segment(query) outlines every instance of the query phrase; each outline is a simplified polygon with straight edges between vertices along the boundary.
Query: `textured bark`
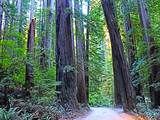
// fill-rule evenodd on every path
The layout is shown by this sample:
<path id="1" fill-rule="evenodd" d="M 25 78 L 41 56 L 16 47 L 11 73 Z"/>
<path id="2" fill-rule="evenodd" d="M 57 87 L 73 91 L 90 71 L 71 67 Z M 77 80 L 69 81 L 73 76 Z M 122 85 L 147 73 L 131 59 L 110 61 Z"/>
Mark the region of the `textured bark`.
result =
<path id="1" fill-rule="evenodd" d="M 28 60 L 30 60 L 34 61 L 34 55 L 35 49 L 34 51 L 35 37 L 35 21 L 37 20 L 32 19 L 32 23 L 31 21 L 30 26 L 28 31 L 28 35 L 27 48 L 27 56 Z M 34 86 L 34 73 L 33 64 L 29 63 L 27 63 L 26 66 L 26 74 L 25 85 L 26 89 L 30 89 L 29 88 Z"/>
<path id="2" fill-rule="evenodd" d="M 51 9 L 47 12 L 49 12 L 47 15 L 47 22 L 46 37 L 46 47 L 48 56 L 47 57 L 47 65 L 46 65 L 49 70 L 51 66 L 51 47 L 52 39 L 52 35 L 53 25 L 52 27 L 53 21 L 53 12 L 52 11 L 54 4 L 53 0 L 47 0 L 47 8 Z"/>
<path id="3" fill-rule="evenodd" d="M 65 71 L 64 72 L 64 68 L 68 65 L 70 66 L 74 65 L 73 57 L 71 32 L 70 13 L 66 13 L 65 11 L 69 6 L 69 0 L 56 0 L 56 64 L 57 62 L 56 69 L 56 81 L 60 81 L 61 83 L 62 84 L 58 86 L 57 85 L 56 90 L 61 92 L 59 93 L 57 93 L 56 98 L 60 100 L 59 103 L 61 105 L 66 109 L 70 109 L 75 110 L 79 109 L 78 100 L 77 102 L 76 93 L 76 84 L 75 75 L 73 70 Z"/>
<path id="4" fill-rule="evenodd" d="M 137 103 L 136 96 L 132 83 L 131 76 L 130 74 L 128 65 L 125 57 L 123 45 L 122 43 L 120 34 L 117 21 L 116 22 L 116 17 L 114 11 L 113 4 L 112 0 L 100 0 L 102 1 L 102 5 L 104 12 L 104 13 L 110 36 L 112 49 L 113 66 L 114 78 L 115 82 L 118 83 L 119 88 L 118 88 L 120 92 L 122 103 L 124 111 L 131 110 L 135 109 Z"/>
<path id="5" fill-rule="evenodd" d="M 115 107 L 121 107 L 122 105 L 121 94 L 119 88 L 119 84 L 114 78 L 114 95 Z"/>
<path id="6" fill-rule="evenodd" d="M 0 0 L 0 41 L 2 40 L 1 36 L 2 38 L 2 25 L 3 13 L 3 0 Z"/>
<path id="7" fill-rule="evenodd" d="M 145 33 L 144 32 L 148 45 L 149 49 L 148 53 L 148 57 L 152 59 L 150 60 L 154 60 L 157 59 L 157 60 L 152 63 L 151 62 L 151 67 L 150 72 L 151 70 L 151 75 L 149 79 L 149 84 L 151 85 L 160 82 L 160 72 L 159 74 L 160 68 L 160 63 L 159 65 L 158 61 L 157 57 L 154 57 L 154 54 L 158 53 L 158 47 L 157 49 L 156 45 L 154 41 L 154 38 L 148 35 L 147 32 L 147 28 L 148 30 L 152 30 L 152 29 L 149 16 L 149 12 L 147 7 L 147 3 L 146 0 L 137 0 L 137 1 L 139 7 L 139 11 L 142 16 L 141 24 L 143 29 L 144 29 Z M 159 102 L 160 94 L 160 90 L 155 90 L 153 86 L 152 88 L 150 85 L 150 91 L 151 101 L 153 103 L 152 107 L 154 108 L 158 108 L 156 107 L 160 106 L 160 100 Z"/>
<path id="8" fill-rule="evenodd" d="M 87 63 L 85 67 L 86 74 L 85 75 L 86 89 L 87 100 L 89 103 L 89 33 L 90 29 L 89 24 L 89 19 L 87 22 L 87 27 L 86 40 L 85 54 L 86 52 L 85 60 L 86 64 Z M 89 17 L 90 5 L 90 0 L 88 0 L 87 16 L 88 15 Z"/>
<path id="9" fill-rule="evenodd" d="M 80 20 L 78 19 L 82 16 L 78 16 L 76 15 L 79 15 L 80 11 L 80 9 L 79 0 L 75 0 L 75 10 L 76 18 L 75 18 L 76 34 L 76 47 L 77 51 L 76 49 L 77 53 L 77 72 L 78 70 L 77 77 L 77 98 L 79 103 L 82 103 L 87 104 L 86 90 L 85 85 L 85 81 L 84 66 L 83 52 L 82 37 L 82 24 Z"/>
<path id="10" fill-rule="evenodd" d="M 127 53 L 129 66 L 130 70 L 133 68 L 132 66 L 135 61 L 135 57 L 134 52 L 136 51 L 134 41 L 132 31 L 131 33 L 132 29 L 130 14 L 129 9 L 126 5 L 128 2 L 128 0 L 124 0 L 123 2 L 122 0 L 122 13 L 124 17 L 123 19 L 124 25 L 124 27 L 125 33 L 127 37 L 126 36 L 127 46 Z M 143 99 L 144 97 L 142 94 L 142 88 L 140 80 L 136 82 L 138 83 L 137 84 L 134 88 L 137 96 L 141 96 Z M 139 73 L 136 73 L 136 74 L 132 76 L 133 81 L 135 78 L 136 80 L 139 78 L 137 78 L 139 75 Z"/>

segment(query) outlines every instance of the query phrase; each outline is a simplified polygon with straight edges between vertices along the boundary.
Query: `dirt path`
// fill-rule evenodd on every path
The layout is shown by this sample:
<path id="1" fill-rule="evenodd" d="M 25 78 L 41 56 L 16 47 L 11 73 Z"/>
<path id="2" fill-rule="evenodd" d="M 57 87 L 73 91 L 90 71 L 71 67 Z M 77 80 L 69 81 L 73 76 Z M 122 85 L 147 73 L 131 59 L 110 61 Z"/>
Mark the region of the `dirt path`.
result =
<path id="1" fill-rule="evenodd" d="M 85 116 L 81 118 L 73 119 L 76 120 L 137 120 L 131 116 L 127 115 L 128 114 L 123 113 L 121 109 L 117 109 L 111 108 L 99 107 L 101 108 L 91 108 L 91 111 Z"/>

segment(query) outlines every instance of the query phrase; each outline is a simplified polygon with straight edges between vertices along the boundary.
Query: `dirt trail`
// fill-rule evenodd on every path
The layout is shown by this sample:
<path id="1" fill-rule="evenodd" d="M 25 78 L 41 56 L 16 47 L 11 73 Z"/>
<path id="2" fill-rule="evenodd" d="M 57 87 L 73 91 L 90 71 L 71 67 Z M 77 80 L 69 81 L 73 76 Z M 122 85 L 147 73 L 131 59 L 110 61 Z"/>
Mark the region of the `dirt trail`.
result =
<path id="1" fill-rule="evenodd" d="M 111 108 L 99 107 L 101 108 L 91 108 L 91 110 L 88 114 L 83 117 L 74 119 L 75 120 L 136 120 L 135 118 L 127 114 L 123 113 L 121 109 L 117 109 Z"/>

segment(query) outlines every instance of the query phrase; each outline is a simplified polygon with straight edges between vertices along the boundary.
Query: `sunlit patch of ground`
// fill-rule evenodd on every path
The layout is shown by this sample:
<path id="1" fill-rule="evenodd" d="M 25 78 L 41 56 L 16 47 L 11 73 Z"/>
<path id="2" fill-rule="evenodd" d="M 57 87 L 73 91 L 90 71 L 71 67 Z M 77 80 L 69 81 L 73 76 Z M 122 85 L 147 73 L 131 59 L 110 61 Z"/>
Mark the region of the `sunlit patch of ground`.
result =
<path id="1" fill-rule="evenodd" d="M 123 119 L 124 120 L 160 120 L 160 117 L 159 119 L 151 118 L 147 118 L 146 116 L 142 116 L 130 115 L 125 113 L 121 113 L 120 115 Z"/>
<path id="2" fill-rule="evenodd" d="M 138 119 L 138 117 L 136 116 L 130 115 L 125 113 L 121 113 L 120 115 L 123 119 L 124 120 L 146 120 L 144 119 Z"/>

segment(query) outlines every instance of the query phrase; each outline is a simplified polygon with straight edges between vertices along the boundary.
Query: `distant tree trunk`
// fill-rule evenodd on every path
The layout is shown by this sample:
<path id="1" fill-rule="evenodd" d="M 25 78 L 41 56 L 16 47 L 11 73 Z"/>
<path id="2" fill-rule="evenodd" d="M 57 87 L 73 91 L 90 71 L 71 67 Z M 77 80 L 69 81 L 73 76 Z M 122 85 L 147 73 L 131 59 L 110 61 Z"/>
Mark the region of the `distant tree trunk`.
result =
<path id="1" fill-rule="evenodd" d="M 148 54 L 149 58 L 151 58 L 151 60 L 157 60 L 152 63 L 151 62 L 151 67 L 150 72 L 151 70 L 151 75 L 149 79 L 149 83 L 150 85 L 155 84 L 159 82 L 160 82 L 160 63 L 159 65 L 157 57 L 154 57 L 155 52 L 156 53 L 158 54 L 158 47 L 157 49 L 156 45 L 154 41 L 154 38 L 148 35 L 147 30 L 152 30 L 152 29 L 149 16 L 149 12 L 147 7 L 147 3 L 146 0 L 137 0 L 137 1 L 139 8 L 140 6 L 139 11 L 142 16 L 141 24 L 144 29 L 145 34 L 149 49 Z M 154 108 L 158 108 L 156 107 L 160 106 L 160 100 L 159 102 L 160 94 L 160 90 L 156 90 L 155 88 L 150 86 L 150 90 L 151 102 L 153 103 L 152 107 Z"/>
<path id="2" fill-rule="evenodd" d="M 122 43 L 120 34 L 117 21 L 116 22 L 116 17 L 114 11 L 113 5 L 113 1 L 111 0 L 100 0 L 102 1 L 102 5 L 104 12 L 105 17 L 109 32 L 111 41 L 112 51 L 113 64 L 114 78 L 115 82 L 119 84 L 118 86 L 119 86 L 118 91 L 120 91 L 121 99 L 124 111 L 131 110 L 135 109 L 137 103 L 136 96 L 132 83 L 131 76 L 130 74 L 128 65 L 125 57 L 123 45 Z"/>
<path id="3" fill-rule="evenodd" d="M 82 43 L 83 49 L 83 53 L 85 53 L 85 46 L 86 48 L 85 43 L 85 39 L 84 26 L 84 22 L 83 17 L 81 21 L 82 27 Z M 80 0 L 80 14 L 84 15 L 83 14 L 83 0 Z M 85 55 L 84 58 L 85 60 Z"/>
<path id="4" fill-rule="evenodd" d="M 132 66 L 135 61 L 135 56 L 134 52 L 136 51 L 134 42 L 133 38 L 132 29 L 133 29 L 131 23 L 130 12 L 128 6 L 127 7 L 128 0 L 124 0 L 123 2 L 122 0 L 122 13 L 124 17 L 123 20 L 124 24 L 124 28 L 126 36 L 127 46 L 127 53 L 129 66 L 130 70 L 133 68 Z M 143 99 L 144 97 L 142 94 L 142 88 L 140 80 L 139 80 L 135 83 L 137 84 L 134 88 L 137 96 L 141 96 Z M 137 71 L 132 77 L 133 81 L 134 80 L 136 79 L 136 81 L 138 76 L 139 78 L 139 74 Z"/>
<path id="5" fill-rule="evenodd" d="M 86 74 L 85 75 L 86 89 L 87 100 L 89 103 L 89 33 L 90 29 L 89 25 L 89 21 L 87 18 L 87 27 L 86 40 L 86 44 L 85 51 L 86 49 L 85 54 L 85 60 L 86 64 L 85 68 Z M 88 0 L 87 16 L 88 15 L 89 17 L 90 5 L 90 0 Z"/>
<path id="6" fill-rule="evenodd" d="M 31 4 L 30 17 L 30 24 L 32 22 L 34 9 L 34 0 L 31 0 Z"/>
<path id="7" fill-rule="evenodd" d="M 70 13 L 66 13 L 65 11 L 69 6 L 69 0 L 56 0 L 56 64 L 57 62 L 56 69 L 56 81 L 58 81 L 62 82 L 61 85 L 57 86 L 56 89 L 56 90 L 61 92 L 56 94 L 57 98 L 56 100 L 60 100 L 59 103 L 60 104 L 66 109 L 76 110 L 80 108 L 79 107 L 76 95 L 76 82 L 75 77 L 74 70 L 65 70 L 65 69 L 68 65 L 70 66 L 74 65 L 73 56 L 73 48 L 71 34 L 71 28 L 70 17 Z"/>
<path id="8" fill-rule="evenodd" d="M 81 17 L 82 16 L 78 13 L 80 13 L 80 9 L 79 0 L 75 0 L 75 12 L 76 16 L 75 20 L 76 32 L 76 45 L 77 51 L 76 49 L 77 53 L 77 72 L 78 70 L 77 77 L 77 98 L 79 103 L 82 103 L 87 104 L 86 90 L 85 85 L 85 79 L 84 68 L 83 49 L 83 44 L 81 35 L 82 37 L 82 24 L 80 20 L 79 20 Z"/>
<path id="9" fill-rule="evenodd" d="M 21 33 L 23 33 L 22 24 L 23 11 L 23 0 L 21 0 L 20 15 L 19 28 L 19 33 L 23 34 Z"/>
<path id="10" fill-rule="evenodd" d="M 34 5 L 31 4 L 30 19 L 31 17 L 30 22 L 30 24 L 28 32 L 27 48 L 27 60 L 29 60 L 29 62 L 33 62 L 34 61 L 34 57 L 35 49 L 34 50 L 35 43 L 35 24 L 36 20 L 33 19 L 33 11 Z M 26 66 L 26 72 L 25 85 L 26 89 L 30 89 L 29 88 L 34 86 L 34 74 L 33 63 L 27 63 Z M 32 4 L 34 0 L 32 0 L 31 2 Z M 32 22 L 31 20 L 32 18 Z"/>
<path id="11" fill-rule="evenodd" d="M 35 24 L 36 20 L 32 19 L 31 23 L 30 24 L 29 31 L 28 29 L 28 34 L 27 49 L 27 57 L 29 61 L 30 62 L 34 61 L 34 55 L 35 49 L 34 51 L 35 37 Z M 34 86 L 34 73 L 33 64 L 29 63 L 27 63 L 26 66 L 26 74 L 25 85 L 26 89 L 30 89 L 29 88 Z"/>
<path id="12" fill-rule="evenodd" d="M 41 52 L 41 56 L 40 63 L 43 70 L 45 69 L 46 65 L 45 61 L 46 63 L 45 59 L 46 61 L 45 49 L 46 51 L 46 10 L 47 6 L 45 5 L 47 5 L 46 0 L 43 0 L 43 10 L 42 14 L 43 12 L 42 17 L 42 36 L 41 49 L 42 49 Z"/>
<path id="13" fill-rule="evenodd" d="M 71 18 L 71 28 L 72 42 L 72 46 L 73 50 L 74 62 L 75 60 L 75 50 L 74 37 L 74 32 L 73 19 L 73 9 L 72 0 L 69 0 L 69 6 L 71 10 L 72 13 Z"/>
<path id="14" fill-rule="evenodd" d="M 147 41 L 146 35 L 144 31 L 143 16 L 142 18 L 141 5 L 140 0 L 137 0 L 137 2 L 139 14 L 140 21 L 142 29 L 143 40 L 146 41 Z"/>
<path id="15" fill-rule="evenodd" d="M 3 40 L 6 39 L 8 39 L 8 37 L 6 33 L 8 32 L 9 18 L 8 12 L 10 3 L 9 2 L 8 0 L 6 1 L 5 12 L 5 23 L 4 27 Z"/>
<path id="16" fill-rule="evenodd" d="M 135 57 L 134 52 L 135 51 L 134 44 L 133 36 L 132 31 L 132 27 L 131 23 L 130 14 L 128 7 L 126 5 L 128 2 L 128 0 L 124 0 L 123 2 L 122 0 L 122 11 L 124 18 L 123 17 L 124 27 L 125 33 L 127 37 L 126 36 L 127 46 L 127 53 L 129 66 L 132 70 L 132 66 L 135 61 Z"/>
<path id="17" fill-rule="evenodd" d="M 2 38 L 2 25 L 3 13 L 3 0 L 0 0 L 0 41 L 2 40 L 1 36 Z"/>
<path id="18" fill-rule="evenodd" d="M 47 16 L 47 21 L 46 36 L 46 47 L 48 56 L 47 57 L 47 66 L 50 71 L 51 63 L 51 49 L 52 37 L 52 33 L 53 27 L 52 29 L 53 19 L 53 14 L 52 10 L 54 6 L 54 4 L 53 0 L 47 0 L 47 8 L 51 9 L 48 11 L 49 13 Z"/>
<path id="19" fill-rule="evenodd" d="M 39 27 L 38 32 L 38 34 L 37 32 L 38 36 L 40 36 L 38 40 L 38 46 L 41 46 L 42 42 L 42 0 L 40 0 L 40 11 L 39 22 L 38 20 L 39 24 L 38 22 L 39 26 L 38 29 Z M 41 57 L 37 57 L 37 61 L 40 66 L 41 66 Z M 41 52 L 41 48 L 39 48 L 38 51 L 39 55 Z"/>
<path id="20" fill-rule="evenodd" d="M 20 18 L 21 6 L 21 0 L 17 0 L 16 6 L 18 10 L 17 15 L 17 21 L 15 21 L 15 26 L 16 26 L 18 27 L 14 30 L 18 32 L 19 32 L 19 22 Z"/>

